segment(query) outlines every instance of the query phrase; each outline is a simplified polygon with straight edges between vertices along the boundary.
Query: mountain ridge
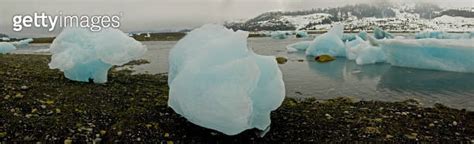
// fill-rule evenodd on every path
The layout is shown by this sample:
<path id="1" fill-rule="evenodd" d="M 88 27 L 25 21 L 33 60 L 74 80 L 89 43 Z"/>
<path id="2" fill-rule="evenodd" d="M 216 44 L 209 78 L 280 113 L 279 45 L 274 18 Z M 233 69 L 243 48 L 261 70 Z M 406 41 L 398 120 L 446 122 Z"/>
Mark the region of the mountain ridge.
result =
<path id="1" fill-rule="evenodd" d="M 436 5 L 424 3 L 422 4 L 404 4 L 396 5 L 384 3 L 376 4 L 360 4 L 334 8 L 324 8 L 307 10 L 283 12 L 281 11 L 271 12 L 267 12 L 243 22 L 226 22 L 224 26 L 237 30 L 255 31 L 276 30 L 326 30 L 330 28 L 333 23 L 344 23 L 346 30 L 370 30 L 375 26 L 391 30 L 411 30 L 415 31 L 430 30 L 447 30 L 474 31 L 474 8 L 458 9 L 443 9 Z M 447 19 L 454 21 L 445 21 Z"/>

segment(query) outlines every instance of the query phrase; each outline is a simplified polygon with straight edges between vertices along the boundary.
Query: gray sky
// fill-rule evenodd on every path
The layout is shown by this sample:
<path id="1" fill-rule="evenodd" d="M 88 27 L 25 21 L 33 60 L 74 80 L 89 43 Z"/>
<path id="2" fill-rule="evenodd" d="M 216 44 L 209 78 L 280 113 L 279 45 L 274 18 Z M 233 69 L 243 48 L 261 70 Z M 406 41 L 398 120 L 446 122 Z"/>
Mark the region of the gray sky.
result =
<path id="1" fill-rule="evenodd" d="M 59 32 L 48 32 L 44 29 L 26 29 L 21 32 L 13 32 L 12 27 L 12 16 L 19 14 L 32 14 L 35 12 L 44 12 L 51 15 L 57 15 L 61 10 L 64 14 L 81 15 L 107 15 L 123 13 L 121 21 L 121 29 L 124 31 L 146 31 L 148 30 L 159 31 L 171 29 L 178 29 L 196 27 L 206 23 L 221 23 L 227 20 L 243 19 L 247 19 L 268 11 L 281 10 L 285 11 L 316 8 L 333 7 L 359 3 L 368 3 L 381 0 L 100 0 L 4 0 L 0 0 L 0 33 L 5 33 L 11 36 L 18 37 L 23 37 L 54 36 Z M 443 7 L 474 7 L 474 0 L 388 0 L 394 2 L 432 2 Z"/>

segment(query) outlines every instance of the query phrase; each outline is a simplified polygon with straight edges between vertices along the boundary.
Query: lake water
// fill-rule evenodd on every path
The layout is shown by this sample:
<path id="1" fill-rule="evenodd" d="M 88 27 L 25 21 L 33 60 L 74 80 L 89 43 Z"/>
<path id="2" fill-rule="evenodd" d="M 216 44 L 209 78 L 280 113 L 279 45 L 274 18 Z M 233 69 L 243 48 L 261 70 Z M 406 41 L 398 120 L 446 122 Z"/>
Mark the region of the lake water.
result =
<path id="1" fill-rule="evenodd" d="M 344 96 L 362 100 L 399 101 L 410 99 L 418 99 L 424 106 L 429 106 L 435 103 L 440 103 L 457 108 L 464 108 L 470 110 L 474 110 L 474 74 L 425 70 L 408 68 L 394 67 L 387 64 L 377 64 L 361 66 L 352 61 L 341 58 L 328 63 L 316 63 L 313 58 L 307 57 L 302 53 L 286 53 L 286 46 L 292 43 L 304 40 L 293 38 L 282 40 L 276 40 L 264 37 L 265 38 L 249 38 L 249 46 L 257 53 L 263 55 L 271 55 L 288 57 L 289 61 L 285 64 L 279 65 L 283 73 L 287 93 L 287 97 L 303 98 L 312 97 L 319 99 L 326 99 Z M 143 58 L 148 60 L 152 63 L 132 67 L 138 73 L 166 73 L 168 70 L 168 55 L 169 51 L 176 43 L 176 41 L 153 41 L 149 42 L 142 42 L 150 49 Z M 49 47 L 49 44 L 33 44 L 26 48 L 21 48 L 14 53 L 31 53 L 32 51 Z"/>

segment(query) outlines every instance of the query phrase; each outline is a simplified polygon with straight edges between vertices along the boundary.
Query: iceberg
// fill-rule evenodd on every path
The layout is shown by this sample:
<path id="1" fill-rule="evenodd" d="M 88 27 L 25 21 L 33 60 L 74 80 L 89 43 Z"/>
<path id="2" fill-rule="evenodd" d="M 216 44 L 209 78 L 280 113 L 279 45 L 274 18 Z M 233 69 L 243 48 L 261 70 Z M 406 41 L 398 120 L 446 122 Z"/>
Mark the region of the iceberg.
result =
<path id="1" fill-rule="evenodd" d="M 358 34 L 359 37 L 365 41 L 366 40 L 368 40 L 368 36 L 369 37 L 367 32 L 365 31 L 360 31 Z"/>
<path id="2" fill-rule="evenodd" d="M 295 43 L 291 44 L 286 47 L 288 52 L 304 51 L 308 48 L 311 43 L 311 41 L 302 41 Z"/>
<path id="3" fill-rule="evenodd" d="M 305 31 L 297 31 L 295 35 L 296 35 L 296 38 L 305 38 L 309 36 L 307 32 Z"/>
<path id="4" fill-rule="evenodd" d="M 270 34 L 273 39 L 287 39 L 289 35 L 287 32 L 279 31 L 273 31 L 275 32 L 271 32 L 271 34 Z"/>
<path id="5" fill-rule="evenodd" d="M 11 42 L 11 43 L 18 48 L 23 48 L 28 46 L 29 44 L 30 43 L 34 41 L 32 38 L 27 38 L 29 39 L 19 40 L 21 41 Z"/>
<path id="6" fill-rule="evenodd" d="M 1 37 L 0 40 L 5 41 L 10 41 L 10 38 L 6 37 Z"/>
<path id="7" fill-rule="evenodd" d="M 350 60 L 355 60 L 357 57 L 357 50 L 356 50 L 361 43 L 366 43 L 363 39 L 358 36 L 356 36 L 355 40 L 346 42 L 345 44 L 346 46 L 346 58 Z"/>
<path id="8" fill-rule="evenodd" d="M 143 55 L 147 50 L 145 46 L 139 42 L 129 37 L 124 33 L 117 29 L 104 29 L 99 32 L 92 32 L 87 29 L 71 27 L 72 28 L 65 28 L 56 38 L 51 45 L 49 50 L 52 54 L 51 62 L 49 64 L 50 69 L 58 69 L 64 72 L 65 77 L 71 80 L 86 82 L 92 80 L 96 83 L 105 83 L 107 80 L 107 74 L 109 69 L 114 65 L 122 65 Z"/>
<path id="9" fill-rule="evenodd" d="M 385 62 L 386 58 L 385 54 L 381 48 L 373 45 L 370 42 L 362 40 L 363 39 L 358 36 L 356 36 L 356 40 L 352 41 L 346 43 L 347 50 L 347 59 L 351 60 L 355 60 L 358 65 L 372 64 L 380 62 Z"/>
<path id="10" fill-rule="evenodd" d="M 234 135 L 248 129 L 256 128 L 262 130 L 268 130 L 270 123 L 270 113 L 281 105 L 285 95 L 285 87 L 282 78 L 282 74 L 278 66 L 274 56 L 263 56 L 255 54 L 247 45 L 248 32 L 230 30 L 221 25 L 207 24 L 190 32 L 183 38 L 170 50 L 169 61 L 169 70 L 168 83 L 170 88 L 168 105 L 177 113 L 183 116 L 192 123 L 208 128 L 216 130 L 228 135 Z"/>
<path id="11" fill-rule="evenodd" d="M 319 36 L 315 38 L 306 50 L 306 55 L 315 56 L 323 55 L 338 56 L 342 56 L 342 57 L 346 56 L 345 45 L 342 40 L 343 34 L 343 25 L 335 25 L 333 28 L 326 33 Z"/>
<path id="12" fill-rule="evenodd" d="M 391 40 L 379 41 L 381 47 L 386 54 L 388 63 L 395 66 L 417 68 L 424 69 L 448 71 L 461 72 L 474 72 L 474 39 L 410 39 L 400 40 L 395 39 Z"/>
<path id="13" fill-rule="evenodd" d="M 424 32 L 420 32 L 415 35 L 415 38 L 418 39 L 434 38 L 437 39 L 467 39 L 474 38 L 473 35 L 473 33 L 463 33 L 459 34 L 451 33 L 440 31 L 426 31 Z"/>
<path id="14" fill-rule="evenodd" d="M 374 31 L 374 37 L 377 39 L 391 39 L 395 37 L 391 34 L 385 31 L 378 27 L 375 27 L 373 33 Z"/>
<path id="15" fill-rule="evenodd" d="M 356 35 L 354 34 L 343 34 L 342 41 L 345 42 L 352 41 L 356 39 Z"/>
<path id="16" fill-rule="evenodd" d="M 12 44 L 8 42 L 0 42 L 0 53 L 3 54 L 9 53 L 17 49 L 16 48 L 13 44 Z"/>
<path id="17" fill-rule="evenodd" d="M 360 44 L 355 48 L 357 55 L 357 56 L 355 60 L 358 65 L 372 64 L 386 61 L 386 56 L 381 47 L 373 46 L 366 42 Z"/>

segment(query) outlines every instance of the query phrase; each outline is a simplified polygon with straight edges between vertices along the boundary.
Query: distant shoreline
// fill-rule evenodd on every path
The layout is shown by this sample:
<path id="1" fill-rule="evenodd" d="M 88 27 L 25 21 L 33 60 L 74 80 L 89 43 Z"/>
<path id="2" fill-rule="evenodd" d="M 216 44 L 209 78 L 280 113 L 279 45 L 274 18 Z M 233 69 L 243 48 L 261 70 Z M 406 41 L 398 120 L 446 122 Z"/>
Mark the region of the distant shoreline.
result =
<path id="1" fill-rule="evenodd" d="M 134 34 L 132 37 L 138 41 L 177 41 L 184 37 L 187 34 L 184 32 L 170 32 L 168 33 L 150 33 L 149 32 L 150 36 L 148 36 L 148 33 Z M 32 44 L 33 43 L 52 43 L 55 38 L 56 37 L 41 37 L 39 38 L 32 38 L 33 40 Z M 249 35 L 249 37 L 266 37 L 268 36 L 262 33 L 264 31 L 251 31 Z M 309 34 L 322 34 L 327 32 L 327 30 L 307 30 L 305 31 Z M 393 33 L 409 33 L 413 34 L 422 31 L 388 31 L 386 32 Z M 454 33 L 465 33 L 470 31 L 445 31 L 443 32 Z M 344 31 L 344 33 L 358 33 L 361 31 Z M 11 41 L 16 41 L 21 40 L 23 39 L 12 38 Z M 281 30 L 284 31 L 295 31 L 293 30 Z M 372 31 L 367 31 L 368 33 L 372 33 Z"/>

